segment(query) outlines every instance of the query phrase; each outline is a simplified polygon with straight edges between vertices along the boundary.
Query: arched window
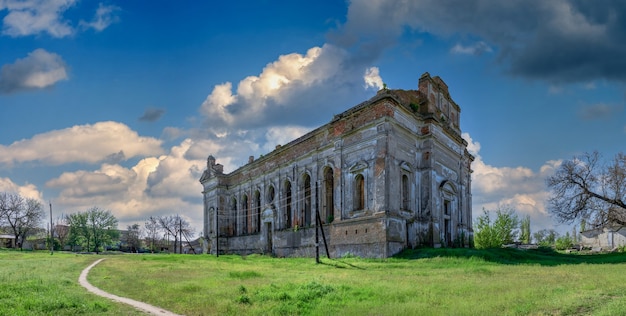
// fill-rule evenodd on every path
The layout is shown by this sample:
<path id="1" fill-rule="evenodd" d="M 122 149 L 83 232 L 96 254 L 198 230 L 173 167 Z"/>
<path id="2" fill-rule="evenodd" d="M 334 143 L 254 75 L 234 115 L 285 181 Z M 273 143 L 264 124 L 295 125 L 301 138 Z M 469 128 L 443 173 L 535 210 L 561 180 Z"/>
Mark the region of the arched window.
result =
<path id="1" fill-rule="evenodd" d="M 273 185 L 270 185 L 268 189 L 267 190 L 267 196 L 266 194 L 267 202 L 268 204 L 273 202 L 273 201 L 275 197 L 275 190 Z"/>
<path id="2" fill-rule="evenodd" d="M 242 230 L 243 234 L 249 234 L 250 220 L 251 220 L 250 207 L 248 201 L 248 196 L 244 195 L 242 199 L 243 216 L 242 219 Z"/>
<path id="3" fill-rule="evenodd" d="M 284 214 L 284 222 L 285 228 L 292 227 L 292 195 L 291 182 L 288 180 L 286 180 L 284 186 L 285 203 Z"/>
<path id="4" fill-rule="evenodd" d="M 363 210 L 365 207 L 365 185 L 364 178 L 362 174 L 358 174 L 355 178 L 355 187 L 354 202 L 355 210 Z"/>
<path id="5" fill-rule="evenodd" d="M 239 219 L 237 208 L 237 201 L 235 197 L 234 196 L 231 200 L 230 211 L 231 216 L 229 216 L 229 220 L 231 224 L 230 232 L 231 236 L 233 236 L 238 235 L 237 226 L 237 222 Z"/>
<path id="6" fill-rule="evenodd" d="M 403 174 L 401 179 L 401 188 L 402 208 L 404 210 L 409 210 L 410 208 L 410 198 L 409 183 L 409 179 L 407 175 Z"/>
<path id="7" fill-rule="evenodd" d="M 324 170 L 324 211 L 321 219 L 323 223 L 329 223 L 333 221 L 334 217 L 334 182 L 333 169 L 329 167 Z"/>
<path id="8" fill-rule="evenodd" d="M 310 226 L 311 224 L 311 210 L 312 206 L 311 195 L 311 179 L 309 175 L 305 174 L 303 178 L 304 203 L 304 216 L 303 223 L 305 227 Z"/>
<path id="9" fill-rule="evenodd" d="M 254 199 L 255 203 L 254 214 L 254 221 L 253 232 L 260 232 L 261 220 L 261 194 L 257 189 L 255 192 Z"/>

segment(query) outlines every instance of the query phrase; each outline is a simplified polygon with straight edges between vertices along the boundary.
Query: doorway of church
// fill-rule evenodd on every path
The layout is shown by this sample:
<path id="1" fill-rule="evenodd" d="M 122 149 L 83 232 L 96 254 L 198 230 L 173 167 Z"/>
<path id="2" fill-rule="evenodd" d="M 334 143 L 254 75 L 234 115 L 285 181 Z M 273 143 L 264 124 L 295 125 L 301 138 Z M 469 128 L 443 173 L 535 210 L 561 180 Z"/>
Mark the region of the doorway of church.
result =
<path id="1" fill-rule="evenodd" d="M 272 223 L 270 222 L 266 222 L 266 230 L 265 228 L 266 234 L 266 244 L 265 253 L 268 254 L 273 255 L 272 233 Z"/>

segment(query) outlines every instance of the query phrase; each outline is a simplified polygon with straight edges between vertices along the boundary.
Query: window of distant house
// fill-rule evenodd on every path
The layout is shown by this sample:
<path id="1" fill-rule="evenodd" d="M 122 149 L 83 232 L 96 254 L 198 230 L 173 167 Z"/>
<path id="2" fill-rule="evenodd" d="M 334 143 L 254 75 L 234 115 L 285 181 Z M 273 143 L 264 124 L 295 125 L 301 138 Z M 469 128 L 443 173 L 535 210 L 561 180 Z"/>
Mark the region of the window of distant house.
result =
<path id="1" fill-rule="evenodd" d="M 355 189 L 354 200 L 355 210 L 363 210 L 365 207 L 365 187 L 364 178 L 362 174 L 358 174 L 355 178 Z"/>

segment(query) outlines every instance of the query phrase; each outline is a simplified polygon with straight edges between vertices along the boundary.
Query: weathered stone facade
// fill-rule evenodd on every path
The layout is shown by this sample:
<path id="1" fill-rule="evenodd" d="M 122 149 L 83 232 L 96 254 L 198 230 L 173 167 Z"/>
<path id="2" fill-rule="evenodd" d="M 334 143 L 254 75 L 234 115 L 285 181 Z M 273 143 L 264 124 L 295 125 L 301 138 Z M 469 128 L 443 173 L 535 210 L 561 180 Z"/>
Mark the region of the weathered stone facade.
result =
<path id="1" fill-rule="evenodd" d="M 460 108 L 450 97 L 447 86 L 441 79 L 424 73 L 419 80 L 418 90 L 381 90 L 372 98 L 336 116 L 328 123 L 256 160 L 251 157 L 249 163 L 226 175 L 213 156 L 208 157 L 207 168 L 200 180 L 204 189 L 204 233 L 208 240 L 206 253 L 264 253 L 279 256 L 313 256 L 315 251 L 316 210 L 318 209 L 331 258 L 349 254 L 365 257 L 390 257 L 403 249 L 419 246 L 469 246 L 472 238 L 471 185 L 471 164 L 474 158 L 467 151 L 467 142 L 461 138 Z M 323 242 L 320 247 L 324 253 Z"/>

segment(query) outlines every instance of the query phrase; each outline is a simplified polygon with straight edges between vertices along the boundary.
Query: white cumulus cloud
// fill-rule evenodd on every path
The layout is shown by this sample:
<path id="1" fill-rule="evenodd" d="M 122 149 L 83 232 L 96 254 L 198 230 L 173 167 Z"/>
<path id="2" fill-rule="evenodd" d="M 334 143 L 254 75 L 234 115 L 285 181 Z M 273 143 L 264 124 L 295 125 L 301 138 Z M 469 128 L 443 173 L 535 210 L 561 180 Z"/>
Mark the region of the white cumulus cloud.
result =
<path id="1" fill-rule="evenodd" d="M 100 3 L 94 17 L 91 21 L 87 22 L 82 19 L 79 24 L 85 28 L 92 28 L 98 32 L 102 31 L 112 24 L 119 21 L 119 17 L 114 14 L 121 9 L 117 6 L 109 5 L 105 5 L 102 3 Z"/>
<path id="2" fill-rule="evenodd" d="M 379 90 L 383 88 L 384 86 L 383 81 L 379 74 L 379 68 L 377 67 L 371 67 L 366 70 L 366 71 L 364 76 L 365 88 L 371 88 L 369 87 L 375 88 Z"/>
<path id="3" fill-rule="evenodd" d="M 323 48 L 315 47 L 308 50 L 306 55 L 294 53 L 280 56 L 278 60 L 268 64 L 259 76 L 249 76 L 239 82 L 236 96 L 232 92 L 232 84 L 229 82 L 216 86 L 202 105 L 202 111 L 206 116 L 216 115 L 227 123 L 231 123 L 239 116 L 255 116 L 261 113 L 268 104 L 266 100 L 270 98 L 281 100 L 281 89 L 294 83 L 301 83 L 307 85 L 320 78 L 309 67 L 321 54 Z M 239 100 L 246 103 L 246 109 L 238 112 L 229 111 L 229 107 Z"/>
<path id="4" fill-rule="evenodd" d="M 63 18 L 63 13 L 77 2 L 76 0 L 6 0 L 0 2 L 0 10 L 9 10 L 8 14 L 3 18 L 3 34 L 15 37 L 33 35 L 45 32 L 54 37 L 60 38 L 73 34 L 73 29 L 69 22 Z"/>
<path id="5" fill-rule="evenodd" d="M 17 194 L 21 195 L 22 197 L 35 199 L 41 201 L 43 200 L 43 195 L 34 184 L 28 183 L 24 185 L 19 185 L 15 183 L 9 178 L 4 178 L 0 177 L 0 192 L 8 193 Z"/>
<path id="6" fill-rule="evenodd" d="M 266 124 L 270 113 L 277 113 L 292 110 L 311 110 L 312 104 L 310 100 L 302 100 L 303 94 L 316 90 L 317 95 L 325 95 L 329 93 L 329 87 L 323 86 L 330 81 L 337 82 L 342 64 L 347 56 L 345 51 L 327 43 L 322 47 L 312 47 L 304 54 L 294 53 L 282 55 L 275 61 L 267 64 L 260 74 L 246 77 L 239 82 L 234 92 L 232 82 L 226 82 L 215 86 L 201 106 L 200 111 L 213 126 L 241 126 L 247 123 Z"/>
<path id="7" fill-rule="evenodd" d="M 57 82 L 68 79 L 68 77 L 65 63 L 61 57 L 55 53 L 51 53 L 43 49 L 36 49 L 30 53 L 24 58 L 16 60 L 13 64 L 4 65 L 0 70 L 0 94 L 6 94 L 28 90 L 46 88 L 55 85 Z"/>
<path id="8" fill-rule="evenodd" d="M 302 136 L 311 130 L 310 128 L 295 126 L 283 126 L 281 127 L 272 127 L 268 129 L 265 135 L 266 142 L 264 148 L 267 153 L 275 149 L 277 145 L 284 145 Z"/>
<path id="9" fill-rule="evenodd" d="M 58 165 L 75 162 L 81 162 L 94 163 L 113 160 L 118 161 L 133 157 L 139 157 L 158 154 L 162 153 L 161 141 L 151 137 L 143 137 L 124 124 L 116 122 L 109 121 L 94 124 L 79 125 L 64 129 L 51 131 L 36 135 L 29 139 L 17 141 L 7 146 L 0 145 L 0 165 L 11 165 L 15 163 L 32 162 L 37 162 L 42 165 Z"/>
<path id="10" fill-rule="evenodd" d="M 168 153 L 158 156 L 148 157 L 140 160 L 133 166 L 129 168 L 116 164 L 103 163 L 97 170 L 81 170 L 63 173 L 58 177 L 48 181 L 45 186 L 61 191 L 55 199 L 55 207 L 59 212 L 72 213 L 78 211 L 83 211 L 93 206 L 98 206 L 110 210 L 118 219 L 122 228 L 133 223 L 142 223 L 150 216 L 181 214 L 190 220 L 192 225 L 200 232 L 202 221 L 202 186 L 198 181 L 206 165 L 206 157 L 202 159 L 188 158 L 190 149 L 197 144 L 190 139 L 185 139 L 178 145 L 172 147 Z"/>

